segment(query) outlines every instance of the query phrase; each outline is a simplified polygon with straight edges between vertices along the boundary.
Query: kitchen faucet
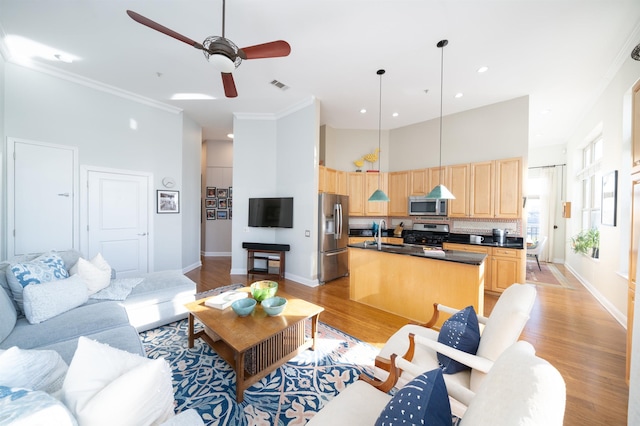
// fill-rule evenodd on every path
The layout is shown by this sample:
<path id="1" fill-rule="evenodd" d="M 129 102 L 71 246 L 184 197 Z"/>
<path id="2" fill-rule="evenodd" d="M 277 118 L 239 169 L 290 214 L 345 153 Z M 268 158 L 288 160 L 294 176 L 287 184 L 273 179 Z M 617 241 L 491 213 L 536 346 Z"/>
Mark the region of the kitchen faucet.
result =
<path id="1" fill-rule="evenodd" d="M 377 242 L 377 246 L 378 250 L 381 250 L 382 246 L 381 239 L 383 223 L 386 228 L 386 223 L 384 219 L 381 219 L 379 223 L 378 230 Z"/>

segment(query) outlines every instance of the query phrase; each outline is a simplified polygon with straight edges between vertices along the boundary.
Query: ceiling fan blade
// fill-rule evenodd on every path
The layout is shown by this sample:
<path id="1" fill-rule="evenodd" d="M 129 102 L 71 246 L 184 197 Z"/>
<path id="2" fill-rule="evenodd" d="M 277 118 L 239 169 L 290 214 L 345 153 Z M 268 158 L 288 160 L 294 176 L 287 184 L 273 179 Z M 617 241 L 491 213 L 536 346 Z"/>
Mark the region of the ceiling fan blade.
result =
<path id="1" fill-rule="evenodd" d="M 278 57 L 288 56 L 291 51 L 291 46 L 285 41 L 279 40 L 271 42 L 247 47 L 240 49 L 239 53 L 242 59 L 254 59 Z"/>
<path id="2" fill-rule="evenodd" d="M 139 14 L 130 10 L 126 10 L 127 14 L 134 20 L 139 23 L 167 35 L 192 46 L 198 49 L 204 50 L 204 47 L 199 43 L 162 25 Z"/>
<path id="3" fill-rule="evenodd" d="M 237 92 L 232 74 L 230 73 L 221 73 L 224 89 L 226 97 L 231 98 L 237 97 Z"/>

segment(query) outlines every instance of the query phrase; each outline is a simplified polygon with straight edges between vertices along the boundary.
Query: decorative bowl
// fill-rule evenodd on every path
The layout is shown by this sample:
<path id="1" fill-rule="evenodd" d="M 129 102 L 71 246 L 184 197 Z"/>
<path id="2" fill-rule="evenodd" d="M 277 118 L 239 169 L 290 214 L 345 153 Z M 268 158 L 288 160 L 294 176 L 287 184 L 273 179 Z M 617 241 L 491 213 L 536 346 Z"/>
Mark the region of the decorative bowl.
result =
<path id="1" fill-rule="evenodd" d="M 247 316 L 252 313 L 255 308 L 256 304 L 256 300 L 249 298 L 245 298 L 234 301 L 231 305 L 232 308 L 237 315 L 241 317 Z"/>
<path id="2" fill-rule="evenodd" d="M 269 316 L 275 316 L 280 314 L 284 309 L 287 303 L 287 299 L 280 297 L 276 296 L 263 300 L 261 304 L 264 310 Z"/>
<path id="3" fill-rule="evenodd" d="M 278 288 L 278 283 L 274 281 L 263 280 L 252 283 L 250 287 L 252 296 L 259 303 L 268 298 L 275 296 Z"/>

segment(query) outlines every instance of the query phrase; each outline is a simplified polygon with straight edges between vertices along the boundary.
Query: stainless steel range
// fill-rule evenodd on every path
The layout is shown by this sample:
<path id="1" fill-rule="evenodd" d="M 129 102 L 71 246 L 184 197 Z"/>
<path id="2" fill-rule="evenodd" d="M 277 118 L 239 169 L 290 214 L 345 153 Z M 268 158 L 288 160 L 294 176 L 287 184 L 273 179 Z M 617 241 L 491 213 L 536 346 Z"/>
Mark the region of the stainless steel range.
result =
<path id="1" fill-rule="evenodd" d="M 409 244 L 422 246 L 437 247 L 442 248 L 443 242 L 447 242 L 449 237 L 449 224 L 426 224 L 420 223 L 413 225 L 411 230 L 405 230 L 403 233 L 403 240 L 404 244 Z"/>

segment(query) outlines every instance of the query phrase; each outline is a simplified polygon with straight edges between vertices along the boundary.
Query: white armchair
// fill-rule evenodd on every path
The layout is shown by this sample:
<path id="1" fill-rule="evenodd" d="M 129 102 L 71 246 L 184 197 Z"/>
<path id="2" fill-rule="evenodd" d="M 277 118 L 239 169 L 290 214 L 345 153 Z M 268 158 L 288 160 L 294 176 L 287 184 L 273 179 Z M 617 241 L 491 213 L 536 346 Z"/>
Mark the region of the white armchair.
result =
<path id="1" fill-rule="evenodd" d="M 535 257 L 538 266 L 540 271 L 541 271 L 541 267 L 539 261 L 539 256 L 541 255 L 545 245 L 547 241 L 547 236 L 544 236 L 536 242 L 535 246 L 531 247 L 532 248 L 527 248 L 527 257 Z"/>
<path id="2" fill-rule="evenodd" d="M 502 293 L 488 318 L 478 315 L 478 321 L 483 328 L 478 349 L 475 355 L 454 349 L 438 342 L 438 331 L 424 326 L 410 324 L 402 327 L 389 339 L 381 350 L 375 362 L 375 377 L 384 381 L 389 375 L 389 360 L 392 354 L 401 354 L 405 358 L 420 366 L 423 371 L 428 371 L 439 367 L 437 356 L 438 352 L 472 368 L 458 373 L 444 375 L 454 414 L 461 417 L 464 413 L 468 403 L 499 356 L 518 339 L 528 319 L 534 304 L 537 292 L 532 284 L 513 284 Z M 442 305 L 436 305 L 434 317 L 427 325 L 435 323 L 438 312 L 454 313 L 458 310 Z M 400 388 L 414 377 L 403 372 L 397 382 Z M 414 345 L 408 337 L 413 333 L 419 345 Z"/>
<path id="3" fill-rule="evenodd" d="M 509 426 L 518 425 L 539 426 L 562 426 L 566 402 L 566 385 L 560 373 L 548 362 L 536 356 L 532 345 L 522 340 L 510 346 L 496 361 L 477 391 L 472 393 L 468 408 L 460 421 L 459 426 Z M 379 390 L 368 381 L 359 380 L 350 385 L 321 409 L 307 424 L 309 426 L 329 424 L 335 426 L 373 425 L 392 397 L 383 391 Z M 394 356 L 394 370 L 402 369 L 414 377 L 425 372 L 424 367 Z"/>

